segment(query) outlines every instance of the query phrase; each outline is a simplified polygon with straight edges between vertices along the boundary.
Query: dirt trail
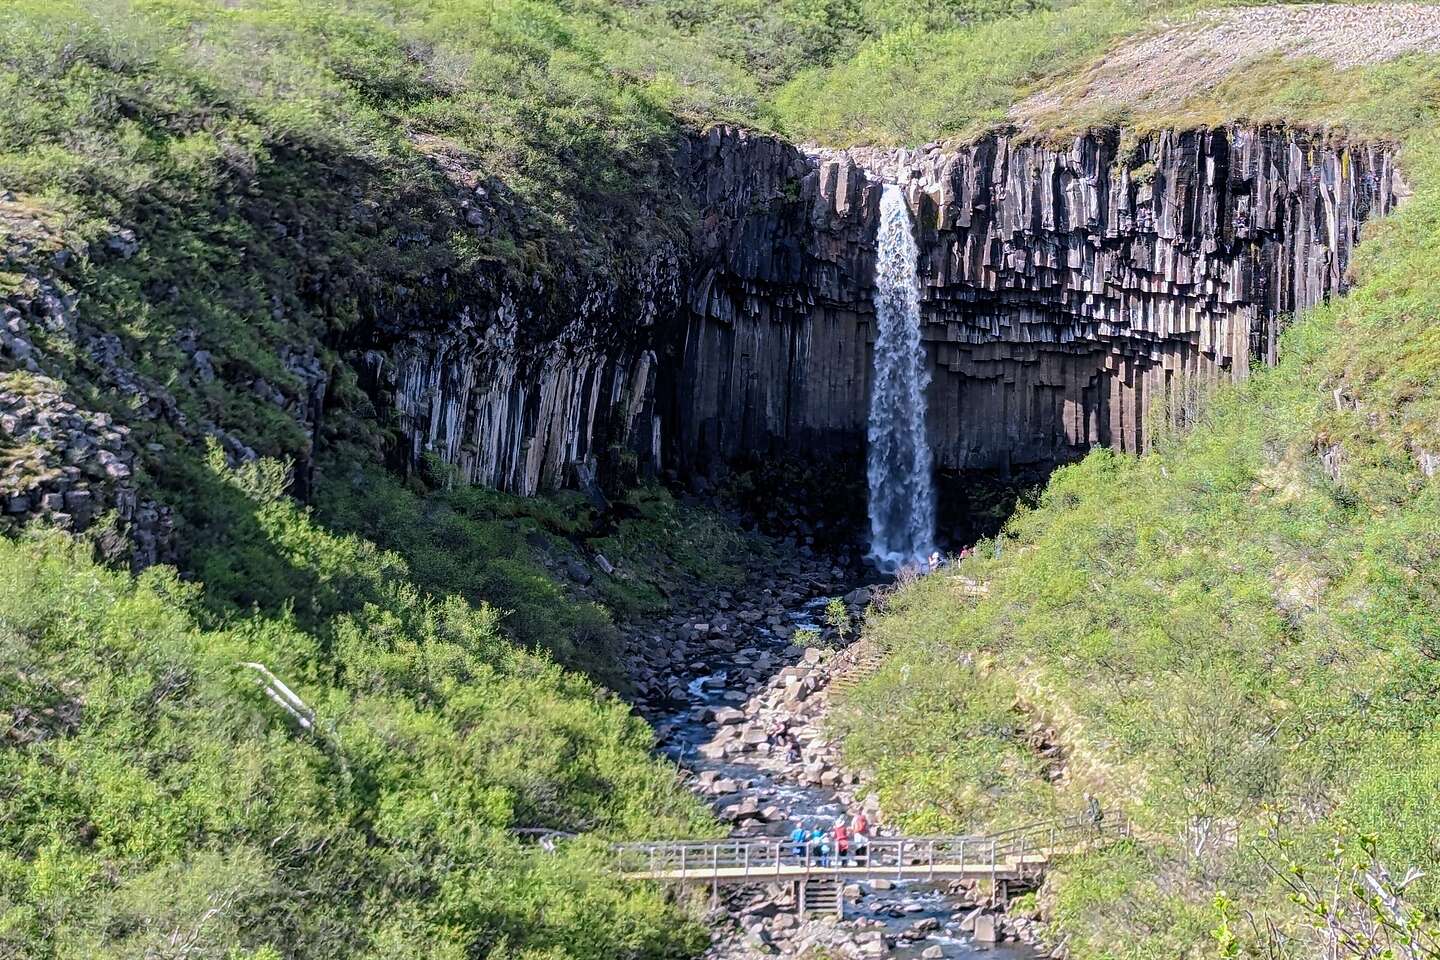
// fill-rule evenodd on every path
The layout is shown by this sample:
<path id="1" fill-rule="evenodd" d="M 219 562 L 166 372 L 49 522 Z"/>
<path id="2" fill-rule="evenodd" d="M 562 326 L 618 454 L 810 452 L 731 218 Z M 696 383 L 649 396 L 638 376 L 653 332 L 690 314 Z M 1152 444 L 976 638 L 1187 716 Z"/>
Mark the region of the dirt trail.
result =
<path id="1" fill-rule="evenodd" d="M 1120 106 L 1150 109 L 1174 108 L 1258 60 L 1278 56 L 1327 60 L 1339 70 L 1384 62 L 1411 53 L 1440 53 L 1440 5 L 1409 3 L 1283 5 L 1204 11 L 1160 31 L 1122 44 L 1085 71 L 1019 103 L 1011 113 L 1019 121 L 1060 110 L 1095 109 Z"/>

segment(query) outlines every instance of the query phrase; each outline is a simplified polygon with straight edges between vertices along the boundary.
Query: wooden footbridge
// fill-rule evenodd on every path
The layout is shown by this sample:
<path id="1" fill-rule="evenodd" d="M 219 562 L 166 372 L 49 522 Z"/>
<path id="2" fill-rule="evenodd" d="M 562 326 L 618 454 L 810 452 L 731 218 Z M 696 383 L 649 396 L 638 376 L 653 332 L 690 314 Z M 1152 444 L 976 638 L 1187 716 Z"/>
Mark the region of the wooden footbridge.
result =
<path id="1" fill-rule="evenodd" d="M 892 837 L 871 839 L 865 847 L 851 850 L 846 857 L 820 855 L 809 843 L 800 847 L 783 838 L 736 838 L 708 841 L 667 840 L 622 844 L 613 848 L 626 879 L 713 885 L 796 881 L 803 885 L 812 881 L 851 882 L 884 878 L 901 880 L 969 879 L 989 882 L 997 895 L 1005 882 L 1037 880 L 1053 860 L 1129 835 L 1127 823 L 1081 816 L 1025 826 L 985 836 Z"/>

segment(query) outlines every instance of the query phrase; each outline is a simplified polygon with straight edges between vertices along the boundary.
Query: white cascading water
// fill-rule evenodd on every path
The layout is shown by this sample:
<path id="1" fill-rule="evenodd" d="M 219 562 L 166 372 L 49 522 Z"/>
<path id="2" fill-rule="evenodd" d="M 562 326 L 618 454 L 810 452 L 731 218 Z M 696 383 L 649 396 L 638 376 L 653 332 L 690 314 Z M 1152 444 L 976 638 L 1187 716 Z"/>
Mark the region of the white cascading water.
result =
<path id="1" fill-rule="evenodd" d="M 882 195 L 877 246 L 875 290 L 877 333 L 873 355 L 874 380 L 869 409 L 867 468 L 871 533 L 871 556 L 880 566 L 892 570 L 913 563 L 923 563 L 934 548 L 935 508 L 931 453 L 926 436 L 925 390 L 930 379 L 920 335 L 919 289 L 917 271 L 918 252 L 908 208 L 899 185 L 885 184 Z"/>

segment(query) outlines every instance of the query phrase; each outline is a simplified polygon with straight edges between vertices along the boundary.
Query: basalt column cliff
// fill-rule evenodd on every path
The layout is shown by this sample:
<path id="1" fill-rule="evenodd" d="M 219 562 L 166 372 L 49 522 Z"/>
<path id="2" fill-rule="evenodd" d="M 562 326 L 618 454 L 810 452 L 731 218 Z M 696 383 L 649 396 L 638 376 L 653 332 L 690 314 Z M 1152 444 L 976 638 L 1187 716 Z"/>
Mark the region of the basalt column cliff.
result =
<path id="1" fill-rule="evenodd" d="M 872 322 L 870 282 L 881 179 L 904 184 L 918 226 L 924 338 L 929 361 L 928 424 L 938 466 L 956 470 L 1051 464 L 1076 458 L 1094 444 L 1141 450 L 1146 419 L 1154 407 L 1181 417 L 1199 388 L 1224 377 L 1246 375 L 1252 362 L 1273 362 L 1282 319 L 1341 289 L 1361 224 L 1393 205 L 1399 185 L 1391 156 L 1380 147 L 1348 145 L 1291 130 L 1233 128 L 1160 135 L 1129 144 L 1118 134 L 1089 135 L 1060 148 L 991 136 L 962 151 L 815 153 L 804 167 L 795 153 L 727 131 L 714 132 L 704 146 L 710 219 L 727 230 L 723 244 L 702 231 L 702 258 L 692 281 L 683 366 L 675 387 L 677 459 L 698 469 L 741 453 L 812 453 L 863 447 Z"/>
<path id="2" fill-rule="evenodd" d="M 1076 458 L 1095 444 L 1142 450 L 1150 415 L 1184 416 L 1205 385 L 1275 359 L 1281 323 L 1340 289 L 1363 222 L 1389 209 L 1401 188 L 1391 153 L 1383 146 L 1349 144 L 1304 131 L 1235 127 L 1133 138 L 1115 131 L 1085 135 L 1059 147 L 995 134 L 960 150 L 807 152 L 775 138 L 717 126 L 680 144 L 672 173 L 696 214 L 694 235 L 639 275 L 593 283 L 563 321 L 533 322 L 532 291 L 508 291 L 437 331 L 411 337 L 375 362 L 415 457 L 428 450 L 461 467 L 467 478 L 526 493 L 571 482 L 619 454 L 644 468 L 708 474 L 740 456 L 859 454 L 864 450 L 874 325 L 872 284 L 882 182 L 902 184 L 917 227 L 924 350 L 930 369 L 926 423 L 938 468 L 956 470 L 1046 466 Z M 526 345 L 523 331 L 536 325 L 562 334 Z"/>

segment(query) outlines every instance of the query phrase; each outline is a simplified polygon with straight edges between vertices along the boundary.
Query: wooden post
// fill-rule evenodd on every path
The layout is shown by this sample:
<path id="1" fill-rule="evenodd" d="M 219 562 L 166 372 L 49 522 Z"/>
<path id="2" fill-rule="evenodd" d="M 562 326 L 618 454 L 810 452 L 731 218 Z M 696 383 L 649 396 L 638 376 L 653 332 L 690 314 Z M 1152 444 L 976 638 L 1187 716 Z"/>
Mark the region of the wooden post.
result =
<path id="1" fill-rule="evenodd" d="M 927 856 L 929 869 L 928 874 L 928 879 L 933 881 L 934 877 L 935 859 L 935 847 L 934 842 L 932 839 L 928 844 Z"/>
<path id="2" fill-rule="evenodd" d="M 992 902 L 998 892 L 998 869 L 996 843 L 992 838 L 991 845 L 991 855 L 990 859 L 991 863 L 992 884 L 991 888 Z"/>
<path id="3" fill-rule="evenodd" d="M 897 851 L 897 879 L 903 878 L 903 868 L 905 864 L 905 840 L 901 839 L 898 844 Z"/>
<path id="4" fill-rule="evenodd" d="M 750 870 L 749 855 L 749 848 L 748 844 L 744 849 L 743 859 L 744 875 L 746 879 L 748 879 Z"/>
<path id="5" fill-rule="evenodd" d="M 680 871 L 683 875 L 686 869 L 686 846 L 682 843 L 680 846 Z"/>

